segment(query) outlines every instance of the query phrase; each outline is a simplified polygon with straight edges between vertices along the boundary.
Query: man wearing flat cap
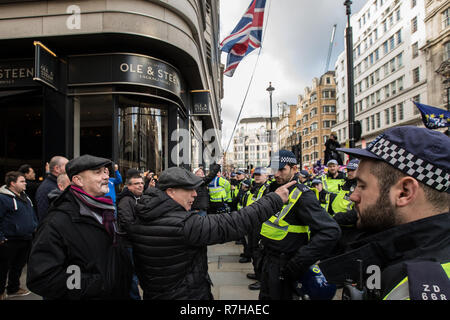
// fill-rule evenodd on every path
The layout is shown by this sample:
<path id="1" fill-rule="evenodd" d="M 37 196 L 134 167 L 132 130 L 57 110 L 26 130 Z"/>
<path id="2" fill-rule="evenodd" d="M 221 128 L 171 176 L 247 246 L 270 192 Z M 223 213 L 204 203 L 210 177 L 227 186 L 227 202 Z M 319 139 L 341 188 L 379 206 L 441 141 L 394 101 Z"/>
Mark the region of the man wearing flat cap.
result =
<path id="1" fill-rule="evenodd" d="M 228 213 L 202 216 L 191 210 L 192 205 L 196 196 L 196 189 L 203 183 L 203 179 L 188 171 L 183 168 L 173 167 L 163 171 L 155 188 L 148 189 L 139 201 L 136 207 L 136 223 L 128 226 L 128 232 L 133 248 L 134 260 L 144 299 L 181 300 L 206 300 L 213 299 L 211 291 L 211 281 L 208 273 L 207 246 L 239 239 L 249 232 L 254 227 L 269 217 L 274 211 L 278 211 L 288 199 L 288 186 L 279 188 L 274 192 L 267 195 L 246 208 Z"/>
<path id="2" fill-rule="evenodd" d="M 314 192 L 304 185 L 297 182 L 296 174 L 298 170 L 296 156 L 289 150 L 280 150 L 278 154 L 278 162 L 272 161 L 272 169 L 276 169 L 275 182 L 271 183 L 270 190 L 288 184 L 292 181 L 296 183 L 289 187 L 289 202 L 280 210 L 273 211 L 271 217 L 263 223 L 260 231 L 263 254 L 261 266 L 261 288 L 259 298 L 263 300 L 293 300 L 294 285 L 309 269 L 309 267 L 325 257 L 332 251 L 340 236 L 340 228 L 334 220 L 321 206 Z"/>
<path id="3" fill-rule="evenodd" d="M 324 261 L 319 265 L 329 282 L 342 283 L 351 275 L 353 280 L 357 281 L 362 276 L 363 295 L 363 299 L 410 300 L 448 300 L 450 296 L 450 215 L 449 211 L 450 197 L 449 193 L 450 181 L 450 138 L 439 132 L 412 126 L 402 126 L 389 129 L 379 136 L 364 149 L 340 149 L 345 153 L 361 159 L 356 176 L 357 185 L 349 200 L 354 201 L 357 214 L 357 227 L 376 233 L 352 244 L 349 251 L 339 256 Z M 369 274 L 364 273 L 371 266 L 378 266 L 379 272 L 368 281 Z M 364 270 L 361 276 L 356 270 Z"/>
<path id="4" fill-rule="evenodd" d="M 116 227 L 114 217 L 114 206 L 111 199 L 104 196 L 108 193 L 108 168 L 113 164 L 110 160 L 89 155 L 83 155 L 67 162 L 66 171 L 71 183 L 64 191 L 51 205 L 47 215 L 38 228 L 32 247 L 29 259 L 27 273 L 27 288 L 46 299 L 129 299 L 132 270 L 131 261 L 127 252 L 116 232 Z"/>

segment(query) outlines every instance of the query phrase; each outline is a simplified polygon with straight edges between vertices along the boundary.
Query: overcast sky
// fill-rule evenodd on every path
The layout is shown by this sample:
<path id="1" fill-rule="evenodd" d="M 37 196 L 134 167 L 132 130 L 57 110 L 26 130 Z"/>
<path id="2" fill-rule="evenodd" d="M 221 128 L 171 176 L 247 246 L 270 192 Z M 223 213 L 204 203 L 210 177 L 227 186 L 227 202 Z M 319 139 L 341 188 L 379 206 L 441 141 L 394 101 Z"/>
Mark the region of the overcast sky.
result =
<path id="1" fill-rule="evenodd" d="M 290 104 L 296 104 L 298 95 L 303 94 L 305 86 L 311 86 L 313 77 L 319 77 L 324 73 L 333 25 L 337 24 L 336 34 L 328 70 L 334 70 L 334 65 L 338 56 L 344 49 L 344 32 L 346 25 L 346 11 L 343 0 L 267 0 L 265 14 L 265 35 L 262 51 L 257 66 L 252 84 L 240 118 L 259 116 L 269 116 L 270 112 L 269 94 L 266 90 L 270 81 L 275 89 L 273 93 L 273 116 L 277 115 L 276 103 L 284 101 Z M 224 98 L 222 102 L 222 117 L 223 121 L 222 134 L 222 144 L 225 150 L 228 143 L 248 86 L 253 68 L 257 59 L 259 48 L 242 60 L 232 77 L 224 76 Z M 251 2 L 251 0 L 220 0 L 220 41 L 230 34 Z M 368 0 L 353 0 L 352 13 L 357 13 Z M 227 53 L 221 53 L 221 62 L 226 64 Z"/>

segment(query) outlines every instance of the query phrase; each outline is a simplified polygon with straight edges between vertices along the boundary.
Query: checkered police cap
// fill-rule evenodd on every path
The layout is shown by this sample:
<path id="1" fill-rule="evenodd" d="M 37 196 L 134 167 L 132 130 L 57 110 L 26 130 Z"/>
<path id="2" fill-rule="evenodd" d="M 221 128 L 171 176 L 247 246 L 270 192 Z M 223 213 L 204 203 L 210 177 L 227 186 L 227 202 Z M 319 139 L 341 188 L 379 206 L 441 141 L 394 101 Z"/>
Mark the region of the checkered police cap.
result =
<path id="1" fill-rule="evenodd" d="M 434 189 L 443 192 L 445 191 L 450 192 L 450 138 L 439 132 L 428 129 L 411 126 L 403 126 L 389 129 L 379 136 L 364 149 L 352 149 L 340 148 L 336 149 L 357 157 L 365 157 L 385 161 L 397 169 Z"/>

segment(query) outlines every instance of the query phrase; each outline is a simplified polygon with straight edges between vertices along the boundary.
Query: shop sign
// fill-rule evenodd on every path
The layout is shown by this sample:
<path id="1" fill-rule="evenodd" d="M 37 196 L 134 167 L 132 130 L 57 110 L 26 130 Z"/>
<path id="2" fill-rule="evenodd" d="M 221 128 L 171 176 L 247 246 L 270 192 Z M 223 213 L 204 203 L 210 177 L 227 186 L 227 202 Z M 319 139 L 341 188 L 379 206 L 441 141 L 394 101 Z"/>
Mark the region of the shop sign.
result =
<path id="1" fill-rule="evenodd" d="M 140 85 L 154 87 L 168 91 L 180 97 L 181 93 L 181 78 L 179 72 L 172 66 L 160 60 L 142 55 L 117 53 L 119 54 L 100 54 L 85 56 L 76 56 L 70 57 L 69 64 L 69 78 L 68 85 L 73 86 L 95 84 L 111 84 L 111 83 Z"/>
<path id="2" fill-rule="evenodd" d="M 192 104 L 193 106 L 191 115 L 195 116 L 199 116 L 210 115 L 210 94 L 209 90 L 193 90 L 191 91 L 192 97 Z"/>
<path id="3" fill-rule="evenodd" d="M 37 84 L 33 81 L 34 71 L 34 62 L 31 58 L 27 60 L 16 60 L 0 61 L 0 88 L 23 87 L 31 86 L 35 86 Z"/>
<path id="4" fill-rule="evenodd" d="M 39 42 L 35 41 L 35 74 L 33 79 L 42 83 L 56 90 L 57 90 L 61 87 L 60 82 L 60 65 L 61 63 L 55 54 Z"/>

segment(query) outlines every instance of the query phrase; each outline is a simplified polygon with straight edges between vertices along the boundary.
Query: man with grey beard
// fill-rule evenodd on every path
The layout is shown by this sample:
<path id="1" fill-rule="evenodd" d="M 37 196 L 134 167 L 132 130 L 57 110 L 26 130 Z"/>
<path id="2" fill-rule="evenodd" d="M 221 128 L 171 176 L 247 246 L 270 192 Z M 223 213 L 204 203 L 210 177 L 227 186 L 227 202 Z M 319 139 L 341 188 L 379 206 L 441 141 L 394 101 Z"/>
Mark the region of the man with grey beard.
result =
<path id="1" fill-rule="evenodd" d="M 449 193 L 450 149 L 450 139 L 442 133 L 423 128 L 405 126 L 388 129 L 364 149 L 337 149 L 361 159 L 357 174 L 357 185 L 349 200 L 354 201 L 358 217 L 356 227 L 376 233 L 350 245 L 351 249 L 342 255 L 322 261 L 319 265 L 329 282 L 344 283 L 350 276 L 363 289 L 360 293 L 360 298 L 367 299 L 402 300 L 448 300 L 450 296 L 450 215 L 449 211 L 450 197 Z"/>

